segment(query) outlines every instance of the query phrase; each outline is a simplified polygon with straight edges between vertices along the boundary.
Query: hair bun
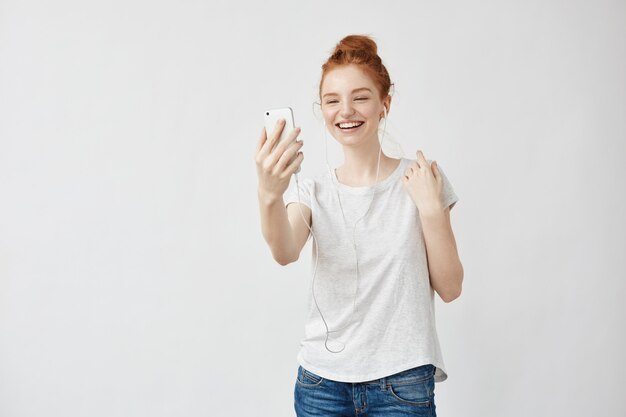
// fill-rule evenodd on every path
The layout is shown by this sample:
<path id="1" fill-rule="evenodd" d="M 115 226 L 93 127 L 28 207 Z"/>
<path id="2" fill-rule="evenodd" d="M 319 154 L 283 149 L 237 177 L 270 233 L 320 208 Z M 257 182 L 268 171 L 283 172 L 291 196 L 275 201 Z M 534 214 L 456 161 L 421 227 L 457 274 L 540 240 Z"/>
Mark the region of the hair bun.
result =
<path id="1" fill-rule="evenodd" d="M 361 35 L 349 35 L 345 37 L 336 45 L 334 53 L 347 52 L 349 51 L 354 52 L 367 53 L 371 55 L 377 55 L 377 45 L 374 40 L 369 37 Z"/>

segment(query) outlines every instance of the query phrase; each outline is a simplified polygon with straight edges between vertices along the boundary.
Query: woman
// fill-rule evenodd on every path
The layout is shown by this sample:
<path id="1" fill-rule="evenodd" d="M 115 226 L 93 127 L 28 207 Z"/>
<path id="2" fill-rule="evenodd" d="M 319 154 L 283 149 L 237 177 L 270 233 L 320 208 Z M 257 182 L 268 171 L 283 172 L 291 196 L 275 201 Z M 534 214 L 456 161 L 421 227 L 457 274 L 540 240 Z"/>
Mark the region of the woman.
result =
<path id="1" fill-rule="evenodd" d="M 289 190 L 290 178 L 303 161 L 302 141 L 296 139 L 301 129 L 295 128 L 290 134 L 291 140 L 275 146 L 284 124 L 279 124 L 269 137 L 264 130 L 257 145 L 256 160 L 259 183 L 258 193 L 263 234 L 276 261 L 283 265 L 296 261 L 311 232 L 314 238 L 313 254 L 316 258 L 309 312 L 298 358 L 299 365 L 294 392 L 294 406 L 298 416 L 395 416 L 414 415 L 435 416 L 434 383 L 447 379 L 435 326 L 434 291 L 447 303 L 460 296 L 463 272 L 450 222 L 449 211 L 459 199 L 437 162 L 429 162 L 419 150 L 415 160 L 392 158 L 382 153 L 378 132 L 380 122 L 385 121 L 391 103 L 389 75 L 378 55 L 376 43 L 367 36 L 350 35 L 344 38 L 323 66 L 319 92 L 325 128 L 343 147 L 344 163 L 335 170 L 297 183 Z"/>

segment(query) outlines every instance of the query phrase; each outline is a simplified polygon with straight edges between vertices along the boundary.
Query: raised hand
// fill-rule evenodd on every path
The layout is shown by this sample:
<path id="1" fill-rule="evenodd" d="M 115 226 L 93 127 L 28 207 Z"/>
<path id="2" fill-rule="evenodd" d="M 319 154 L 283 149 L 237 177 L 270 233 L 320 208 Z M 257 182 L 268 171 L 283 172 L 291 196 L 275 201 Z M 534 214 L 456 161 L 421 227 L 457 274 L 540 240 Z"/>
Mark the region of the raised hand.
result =
<path id="1" fill-rule="evenodd" d="M 300 132 L 299 127 L 292 130 L 287 139 L 280 143 L 277 143 L 285 124 L 284 119 L 278 121 L 274 130 L 268 139 L 265 128 L 263 128 L 262 133 L 258 141 L 255 156 L 257 171 L 259 182 L 259 194 L 264 198 L 270 200 L 275 200 L 282 197 L 289 185 L 290 177 L 300 166 L 304 157 L 300 149 L 303 145 L 303 141 L 299 141 L 295 140 Z"/>
<path id="2" fill-rule="evenodd" d="M 411 162 L 402 179 L 404 187 L 417 207 L 421 215 L 428 215 L 440 213 L 444 210 L 442 199 L 443 179 L 438 169 L 436 161 L 429 163 L 419 149 L 417 152 L 417 160 Z"/>

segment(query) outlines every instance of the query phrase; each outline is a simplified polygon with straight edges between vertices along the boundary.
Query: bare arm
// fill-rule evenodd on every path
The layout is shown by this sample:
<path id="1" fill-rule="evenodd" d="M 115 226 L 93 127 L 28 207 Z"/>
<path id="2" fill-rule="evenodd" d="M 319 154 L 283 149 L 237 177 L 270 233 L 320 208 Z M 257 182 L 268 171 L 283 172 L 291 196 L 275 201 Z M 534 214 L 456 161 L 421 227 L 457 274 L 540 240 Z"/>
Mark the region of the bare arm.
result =
<path id="1" fill-rule="evenodd" d="M 297 260 L 305 244 L 310 232 L 307 223 L 310 227 L 311 219 L 311 211 L 306 205 L 297 203 L 290 204 L 286 208 L 282 198 L 275 200 L 267 200 L 259 193 L 259 204 L 261 216 L 261 224 L 263 236 L 268 244 L 275 260 L 282 265 L 286 265 Z M 302 220 L 302 214 L 305 217 L 306 223 Z M 303 210 L 301 215 L 298 205 Z"/>
<path id="2" fill-rule="evenodd" d="M 447 207 L 439 212 L 425 215 L 420 215 L 427 252 L 428 266 L 431 284 L 433 288 L 439 295 L 443 301 L 447 303 L 452 301 L 460 295 L 462 286 L 463 276 L 463 268 L 457 251 L 457 247 L 450 220 L 450 211 Z"/>

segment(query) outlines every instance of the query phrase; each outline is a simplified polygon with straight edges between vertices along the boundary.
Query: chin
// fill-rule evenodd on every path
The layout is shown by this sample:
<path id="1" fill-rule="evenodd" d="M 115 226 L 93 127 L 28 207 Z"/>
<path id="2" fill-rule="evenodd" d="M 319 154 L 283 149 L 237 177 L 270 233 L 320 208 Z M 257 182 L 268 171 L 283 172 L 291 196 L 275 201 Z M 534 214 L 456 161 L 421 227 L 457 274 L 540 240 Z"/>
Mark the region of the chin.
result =
<path id="1" fill-rule="evenodd" d="M 367 143 L 368 142 L 367 138 L 360 135 L 350 136 L 342 136 L 340 135 L 335 137 L 336 141 L 343 146 L 347 146 L 350 147 L 362 145 Z"/>

